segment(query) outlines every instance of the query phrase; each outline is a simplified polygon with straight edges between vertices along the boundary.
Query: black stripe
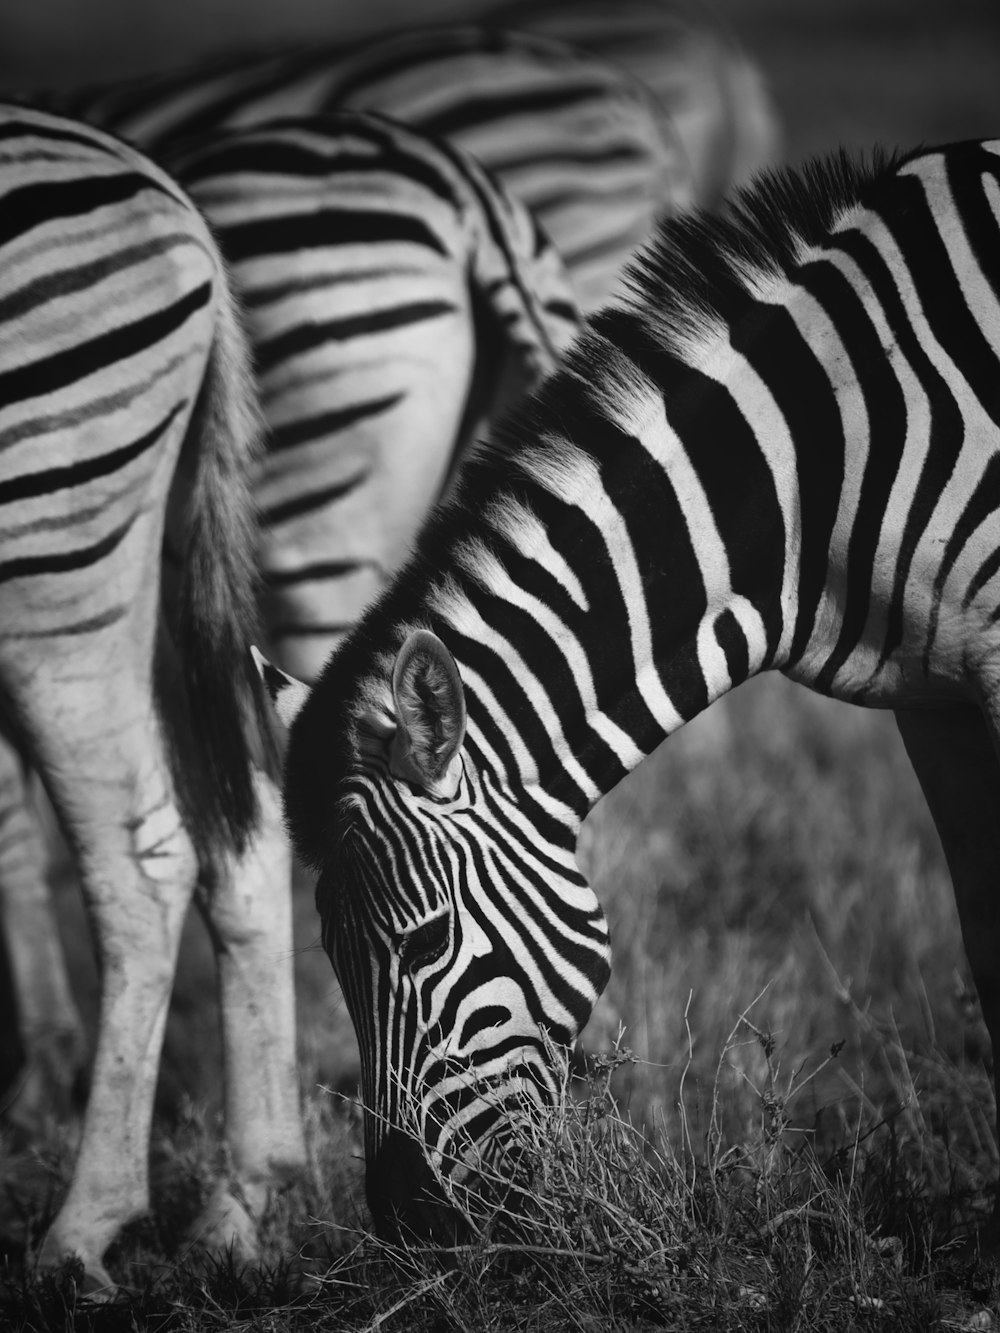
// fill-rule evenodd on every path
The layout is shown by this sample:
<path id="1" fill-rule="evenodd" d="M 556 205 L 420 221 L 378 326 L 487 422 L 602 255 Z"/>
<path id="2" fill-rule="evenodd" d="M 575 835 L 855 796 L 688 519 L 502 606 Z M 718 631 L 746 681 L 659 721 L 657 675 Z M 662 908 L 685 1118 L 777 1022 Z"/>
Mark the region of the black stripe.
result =
<path id="1" fill-rule="evenodd" d="M 138 513 L 133 513 L 124 524 L 90 547 L 40 556 L 22 557 L 0 563 L 0 583 L 7 582 L 18 578 L 69 572 L 85 568 L 96 563 L 116 549 L 128 533 L 138 517 Z"/>
<path id="2" fill-rule="evenodd" d="M 333 191 L 341 189 L 338 178 L 348 175 L 395 175 L 421 186 L 456 210 L 461 206 L 452 181 L 440 171 L 430 155 L 439 150 L 373 110 L 362 112 L 341 111 L 329 117 L 294 117 L 273 122 L 255 132 L 240 128 L 214 138 L 210 146 L 185 154 L 183 145 L 173 164 L 188 189 L 199 182 L 231 174 L 274 175 L 327 179 Z M 366 153 L 353 147 L 359 140 L 368 147 Z"/>
<path id="3" fill-rule="evenodd" d="M 0 301 L 0 324 L 23 317 L 40 305 L 87 289 L 114 274 L 138 265 L 146 260 L 169 252 L 180 241 L 187 241 L 191 238 L 177 232 L 153 238 L 142 244 L 120 248 L 92 262 L 45 274 Z"/>
<path id="4" fill-rule="evenodd" d="M 469 160 L 444 139 L 437 146 L 448 158 L 478 203 L 481 217 L 485 219 L 490 236 L 497 250 L 503 256 L 509 280 L 519 295 L 523 314 L 533 325 L 537 339 L 549 354 L 550 359 L 555 360 L 558 352 L 544 323 L 538 318 L 536 301 L 532 288 L 525 282 L 519 258 L 513 251 L 507 228 L 498 215 L 497 206 L 499 198 L 493 191 L 490 174 L 481 169 L 491 185 L 490 189 L 484 188 L 477 174 L 470 170 Z M 536 226 L 532 235 L 537 241 L 538 231 Z"/>
<path id="5" fill-rule="evenodd" d="M 377 562 L 369 560 L 329 560 L 291 569 L 267 571 L 264 576 L 266 585 L 271 588 L 292 586 L 306 582 L 339 578 L 370 568 L 378 568 Z"/>
<path id="6" fill-rule="evenodd" d="M 503 177 L 521 171 L 534 170 L 549 165 L 557 172 L 565 163 L 594 167 L 621 163 L 641 165 L 644 194 L 649 192 L 649 153 L 633 139 L 620 139 L 613 142 L 561 141 L 558 146 L 536 146 L 529 142 L 509 147 L 505 155 L 490 156 L 490 169 L 492 174 Z M 549 193 L 532 194 L 532 207 L 540 211 L 579 204 L 581 191 L 587 191 L 587 182 L 584 177 L 576 187 L 554 186 Z M 612 193 L 612 202 L 619 203 L 621 196 L 621 182 Z M 602 183 L 602 191 L 608 189 L 607 183 Z"/>
<path id="7" fill-rule="evenodd" d="M 84 126 L 71 124 L 56 117 L 56 124 L 49 125 L 31 118 L 29 113 L 29 118 L 22 121 L 16 120 L 6 120 L 0 128 L 0 142 L 15 139 L 38 139 L 82 145 L 102 155 L 109 154 L 109 146 L 102 135 L 88 133 Z M 114 147 L 121 146 L 112 141 Z"/>
<path id="8" fill-rule="evenodd" d="M 456 88 L 456 96 L 462 96 L 461 85 L 455 85 L 455 71 L 447 69 L 447 63 L 465 55 L 507 56 L 512 51 L 516 60 L 524 60 L 523 51 L 534 52 L 539 44 L 521 34 L 506 33 L 498 29 L 466 27 L 436 27 L 424 32 L 415 31 L 388 41 L 357 44 L 357 57 L 352 64 L 346 63 L 334 71 L 324 102 L 314 110 L 327 112 L 339 110 L 346 106 L 355 109 L 376 109 L 413 123 L 412 108 L 398 89 L 387 82 L 398 74 L 414 77 L 414 82 L 424 87 L 428 86 L 427 73 L 418 73 L 421 65 L 430 65 L 433 71 L 430 86 L 449 82 Z"/>
<path id="9" fill-rule="evenodd" d="M 795 449 L 801 514 L 801 545 L 797 618 L 789 655 L 791 664 L 797 662 L 806 648 L 827 583 L 832 538 L 845 474 L 846 442 L 830 366 L 811 363 L 812 353 L 805 350 L 791 362 L 795 371 L 782 380 L 781 364 L 762 350 L 761 364 L 775 363 L 768 383 L 789 423 Z M 834 372 L 845 386 L 853 375 L 862 386 L 873 432 L 879 436 L 878 448 L 889 446 L 894 460 L 900 457 L 906 425 L 906 409 L 899 383 L 884 353 L 862 297 L 835 264 L 818 259 L 797 270 L 794 280 L 813 296 L 834 323 L 847 355 L 849 364 Z M 834 253 L 836 240 L 827 248 Z M 754 352 L 755 365 L 761 353 Z"/>
<path id="10" fill-rule="evenodd" d="M 831 693 L 833 680 L 863 636 L 871 603 L 872 573 L 879 538 L 905 445 L 907 408 L 893 365 L 873 327 L 867 336 L 859 329 L 852 332 L 851 341 L 871 429 L 870 445 L 846 556 L 843 583 L 844 610 L 837 641 L 817 675 L 814 687 L 823 693 Z M 871 290 L 862 293 L 863 304 L 878 303 L 902 355 L 913 368 L 915 357 L 924 360 L 899 301 L 894 278 L 870 239 L 855 228 L 838 233 L 834 243 L 854 260 Z M 916 526 L 912 509 L 901 541 L 897 577 L 898 596 L 895 609 L 890 604 L 890 622 L 884 652 L 898 636 L 902 626 L 902 592 L 905 585 L 905 572 L 923 524 Z"/>
<path id="11" fill-rule="evenodd" d="M 102 613 L 79 621 L 58 625 L 52 628 L 29 630 L 14 630 L 0 629 L 0 640 L 33 640 L 74 636 L 97 632 L 117 623 L 126 617 L 131 609 L 130 605 L 118 605 Z"/>
<path id="12" fill-rule="evenodd" d="M 145 121 L 151 114 L 163 124 L 157 134 L 143 131 L 142 142 L 147 151 L 154 152 L 162 146 L 165 150 L 223 125 L 232 113 L 248 109 L 296 79 L 299 74 L 321 68 L 331 60 L 332 52 L 312 50 L 261 59 L 247 66 L 245 58 L 226 59 L 217 70 L 157 79 L 150 88 L 149 81 L 136 81 L 132 89 L 118 90 L 113 99 L 99 97 L 89 106 L 84 101 L 77 111 L 81 118 L 95 118 L 129 132 L 131 118 L 138 117 Z M 177 114 L 183 93 L 204 90 L 206 78 L 223 86 L 212 91 L 199 109 Z"/>
<path id="13" fill-rule="evenodd" d="M 420 264 L 387 263 L 355 268 L 343 273 L 317 273 L 302 277 L 289 278 L 250 288 L 244 283 L 241 290 L 242 305 L 248 309 L 258 309 L 304 293 L 313 293 L 369 281 L 378 281 L 399 276 L 409 277 L 423 275 L 424 269 Z"/>
<path id="14" fill-rule="evenodd" d="M 256 345 L 256 366 L 258 373 L 263 374 L 283 361 L 288 360 L 331 342 L 340 342 L 377 334 L 456 314 L 456 307 L 447 301 L 420 301 L 329 321 L 300 325 L 272 339 L 260 339 Z"/>
<path id="15" fill-rule="evenodd" d="M 365 470 L 342 482 L 319 490 L 308 492 L 295 499 L 262 509 L 259 514 L 260 523 L 266 527 L 273 527 L 288 520 L 324 507 L 351 493 L 367 479 L 369 472 Z"/>
<path id="16" fill-rule="evenodd" d="M 967 610 L 972 601 L 982 588 L 1000 569 L 1000 547 L 990 555 L 985 560 L 970 583 L 963 598 L 962 605 L 962 611 Z"/>
<path id="17" fill-rule="evenodd" d="M 421 219 L 410 214 L 386 210 L 360 210 L 328 208 L 230 225 L 219 229 L 220 240 L 228 261 L 233 264 L 268 254 L 285 255 L 298 250 L 336 247 L 353 244 L 374 245 L 385 243 L 419 245 L 447 258 L 449 251 L 439 236 Z"/>
<path id="18" fill-rule="evenodd" d="M 110 176 L 77 177 L 68 181 L 48 181 L 35 183 L 12 190 L 4 196 L 0 219 L 0 247 L 40 226 L 61 218 L 77 217 L 133 198 L 143 190 L 151 189 L 167 195 L 180 205 L 181 201 L 156 180 L 133 171 L 122 171 Z"/>
<path id="19" fill-rule="evenodd" d="M 548 699 L 548 706 L 557 718 L 571 750 L 595 787 L 600 786 L 600 776 L 609 775 L 614 782 L 625 776 L 625 770 L 607 742 L 587 726 L 577 680 L 567 660 L 555 645 L 548 630 L 540 625 L 533 611 L 523 609 L 507 599 L 502 593 L 494 594 L 464 571 L 458 570 L 452 572 L 457 584 L 470 594 L 482 619 L 505 642 L 512 645 Z M 504 697 L 511 720 L 525 738 L 551 723 L 536 713 L 525 692 L 523 706 L 511 711 L 512 696 Z M 581 645 L 583 652 L 589 652 L 589 642 L 585 638 Z M 529 748 L 535 753 L 532 741 L 528 741 Z"/>
<path id="20" fill-rule="evenodd" d="M 607 86 L 597 86 L 591 81 L 587 83 L 564 84 L 558 87 L 545 86 L 536 88 L 499 89 L 479 95 L 467 95 L 458 103 L 437 111 L 420 114 L 411 108 L 407 123 L 418 126 L 422 132 L 445 138 L 457 138 L 481 125 L 495 126 L 505 119 L 543 118 L 554 110 L 561 112 L 571 111 L 599 102 L 607 96 Z"/>
<path id="21" fill-rule="evenodd" d="M 45 358 L 5 372 L 0 371 L 0 401 L 19 401 L 52 393 L 118 362 L 123 361 L 168 338 L 194 314 L 211 302 L 212 284 L 207 281 L 170 305 L 131 323 L 119 326 L 82 343 L 75 343 Z"/>
<path id="22" fill-rule="evenodd" d="M 511 1014 L 509 1007 L 497 1005 L 483 1005 L 468 1017 L 458 1038 L 458 1047 L 463 1050 L 477 1034 L 491 1027 L 497 1027 L 510 1022 Z M 523 1045 L 523 1037 L 519 1037 L 519 1042 Z"/>
<path id="23" fill-rule="evenodd" d="M 279 425 L 273 429 L 269 444 L 270 453 L 314 442 L 319 439 L 338 434 L 362 422 L 392 410 L 404 399 L 405 394 L 401 392 L 340 409 Z"/>
<path id="24" fill-rule="evenodd" d="M 948 538 L 935 581 L 936 600 L 940 598 L 944 583 L 966 543 L 980 525 L 1000 508 L 1000 455 L 994 454 L 989 459 L 954 528 Z"/>
<path id="25" fill-rule="evenodd" d="M 182 400 L 151 430 L 131 443 L 97 457 L 81 460 L 75 464 L 22 475 L 0 483 L 0 506 L 80 485 L 122 469 L 147 451 L 161 439 L 187 404 L 187 400 Z"/>
<path id="26" fill-rule="evenodd" d="M 730 680 L 734 686 L 747 679 L 749 671 L 749 646 L 741 625 L 732 611 L 727 608 L 716 617 L 713 628 L 716 640 L 725 655 Z"/>

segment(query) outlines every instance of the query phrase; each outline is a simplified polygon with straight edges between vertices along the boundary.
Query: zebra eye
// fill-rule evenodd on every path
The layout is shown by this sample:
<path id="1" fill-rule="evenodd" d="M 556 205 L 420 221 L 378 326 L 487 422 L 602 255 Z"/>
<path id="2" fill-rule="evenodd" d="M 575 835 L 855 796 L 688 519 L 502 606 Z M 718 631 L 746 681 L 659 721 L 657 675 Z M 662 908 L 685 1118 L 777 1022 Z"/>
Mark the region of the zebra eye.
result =
<path id="1" fill-rule="evenodd" d="M 446 913 L 425 922 L 404 936 L 400 946 L 400 962 L 412 971 L 427 965 L 439 958 L 447 945 L 449 934 L 449 919 Z"/>

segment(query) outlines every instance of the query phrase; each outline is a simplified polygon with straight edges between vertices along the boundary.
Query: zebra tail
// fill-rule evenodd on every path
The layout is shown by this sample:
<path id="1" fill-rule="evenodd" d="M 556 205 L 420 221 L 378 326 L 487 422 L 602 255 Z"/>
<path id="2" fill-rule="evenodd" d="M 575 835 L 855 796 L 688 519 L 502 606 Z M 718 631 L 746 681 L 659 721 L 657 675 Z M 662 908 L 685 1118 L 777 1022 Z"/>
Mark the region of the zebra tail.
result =
<path id="1" fill-rule="evenodd" d="M 197 774 L 178 774 L 178 789 L 188 826 L 201 853 L 215 865 L 220 851 L 242 852 L 256 826 L 259 812 L 254 779 L 255 761 L 274 772 L 276 768 L 273 734 L 248 648 L 259 639 L 257 602 L 256 515 L 251 493 L 252 480 L 264 433 L 252 379 L 250 354 L 231 292 L 220 274 L 214 337 L 203 383 L 194 408 L 184 451 L 191 459 L 193 477 L 182 500 L 184 544 L 174 622 L 175 647 L 179 657 L 186 735 L 174 737 L 179 768 L 195 767 Z"/>

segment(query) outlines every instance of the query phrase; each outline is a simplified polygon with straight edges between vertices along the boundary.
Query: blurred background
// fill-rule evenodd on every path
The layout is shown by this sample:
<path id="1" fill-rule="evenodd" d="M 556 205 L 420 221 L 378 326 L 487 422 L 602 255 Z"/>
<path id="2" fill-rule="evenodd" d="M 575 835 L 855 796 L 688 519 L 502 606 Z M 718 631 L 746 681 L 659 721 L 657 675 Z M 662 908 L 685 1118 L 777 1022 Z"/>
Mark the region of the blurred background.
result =
<path id="1" fill-rule="evenodd" d="M 929 1114 L 949 1117 L 948 1097 L 933 1095 L 942 1061 L 965 1072 L 981 1098 L 989 1054 L 968 982 L 951 892 L 939 848 L 891 720 L 818 699 L 777 678 L 744 686 L 677 737 L 597 808 L 585 830 L 582 857 L 610 913 L 616 958 L 614 977 L 587 1037 L 596 1046 L 625 1022 L 628 1042 L 647 1063 L 625 1073 L 623 1088 L 638 1115 L 674 1117 L 682 1078 L 695 1103 L 707 1107 L 723 1050 L 738 1121 L 740 1090 L 766 1077 L 760 1046 L 739 1031 L 738 1016 L 749 1005 L 754 1024 L 777 1035 L 778 1055 L 793 1070 L 845 1041 L 838 1059 L 810 1087 L 802 1118 L 815 1124 L 845 1097 L 875 1107 L 910 1078 Z M 837 147 L 905 146 L 1000 134 L 1000 3 L 981 0 L 717 0 L 710 12 L 732 27 L 763 72 L 781 120 L 787 162 Z M 349 38 L 439 18 L 475 16 L 489 8 L 485 0 L 281 0 L 5 0 L 0 9 L 0 83 L 10 88 L 88 83 L 262 46 L 267 49 L 316 36 Z M 297 958 L 304 1081 L 351 1088 L 354 1076 L 353 1038 L 326 959 L 318 948 L 310 885 L 297 889 Z M 197 922 L 188 931 L 169 1034 L 160 1105 L 175 1106 L 179 1098 L 214 1099 L 219 1044 L 210 1007 L 211 959 Z M 72 884 L 60 884 L 62 916 L 80 994 L 93 1014 L 94 980 Z M 914 1056 L 906 1077 L 886 1064 L 886 1032 L 896 1032 Z"/>

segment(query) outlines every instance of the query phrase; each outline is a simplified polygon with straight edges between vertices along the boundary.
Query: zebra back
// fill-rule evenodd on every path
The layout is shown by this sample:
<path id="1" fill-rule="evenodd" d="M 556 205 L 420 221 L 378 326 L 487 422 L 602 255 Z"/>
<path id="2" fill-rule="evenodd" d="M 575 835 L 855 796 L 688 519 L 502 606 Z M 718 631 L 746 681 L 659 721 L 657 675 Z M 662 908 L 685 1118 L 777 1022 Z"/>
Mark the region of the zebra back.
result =
<path id="1" fill-rule="evenodd" d="M 679 143 L 669 113 L 628 73 L 594 56 L 540 36 L 480 26 L 419 29 L 345 48 L 331 44 L 124 84 L 60 99 L 60 108 L 122 134 L 149 151 L 157 152 L 220 127 L 246 127 L 281 118 L 311 116 L 341 109 L 381 112 L 426 134 L 446 140 L 475 157 L 538 219 L 563 256 L 584 309 L 595 308 L 608 294 L 620 267 L 660 214 L 684 209 L 696 202 L 690 161 Z"/>

